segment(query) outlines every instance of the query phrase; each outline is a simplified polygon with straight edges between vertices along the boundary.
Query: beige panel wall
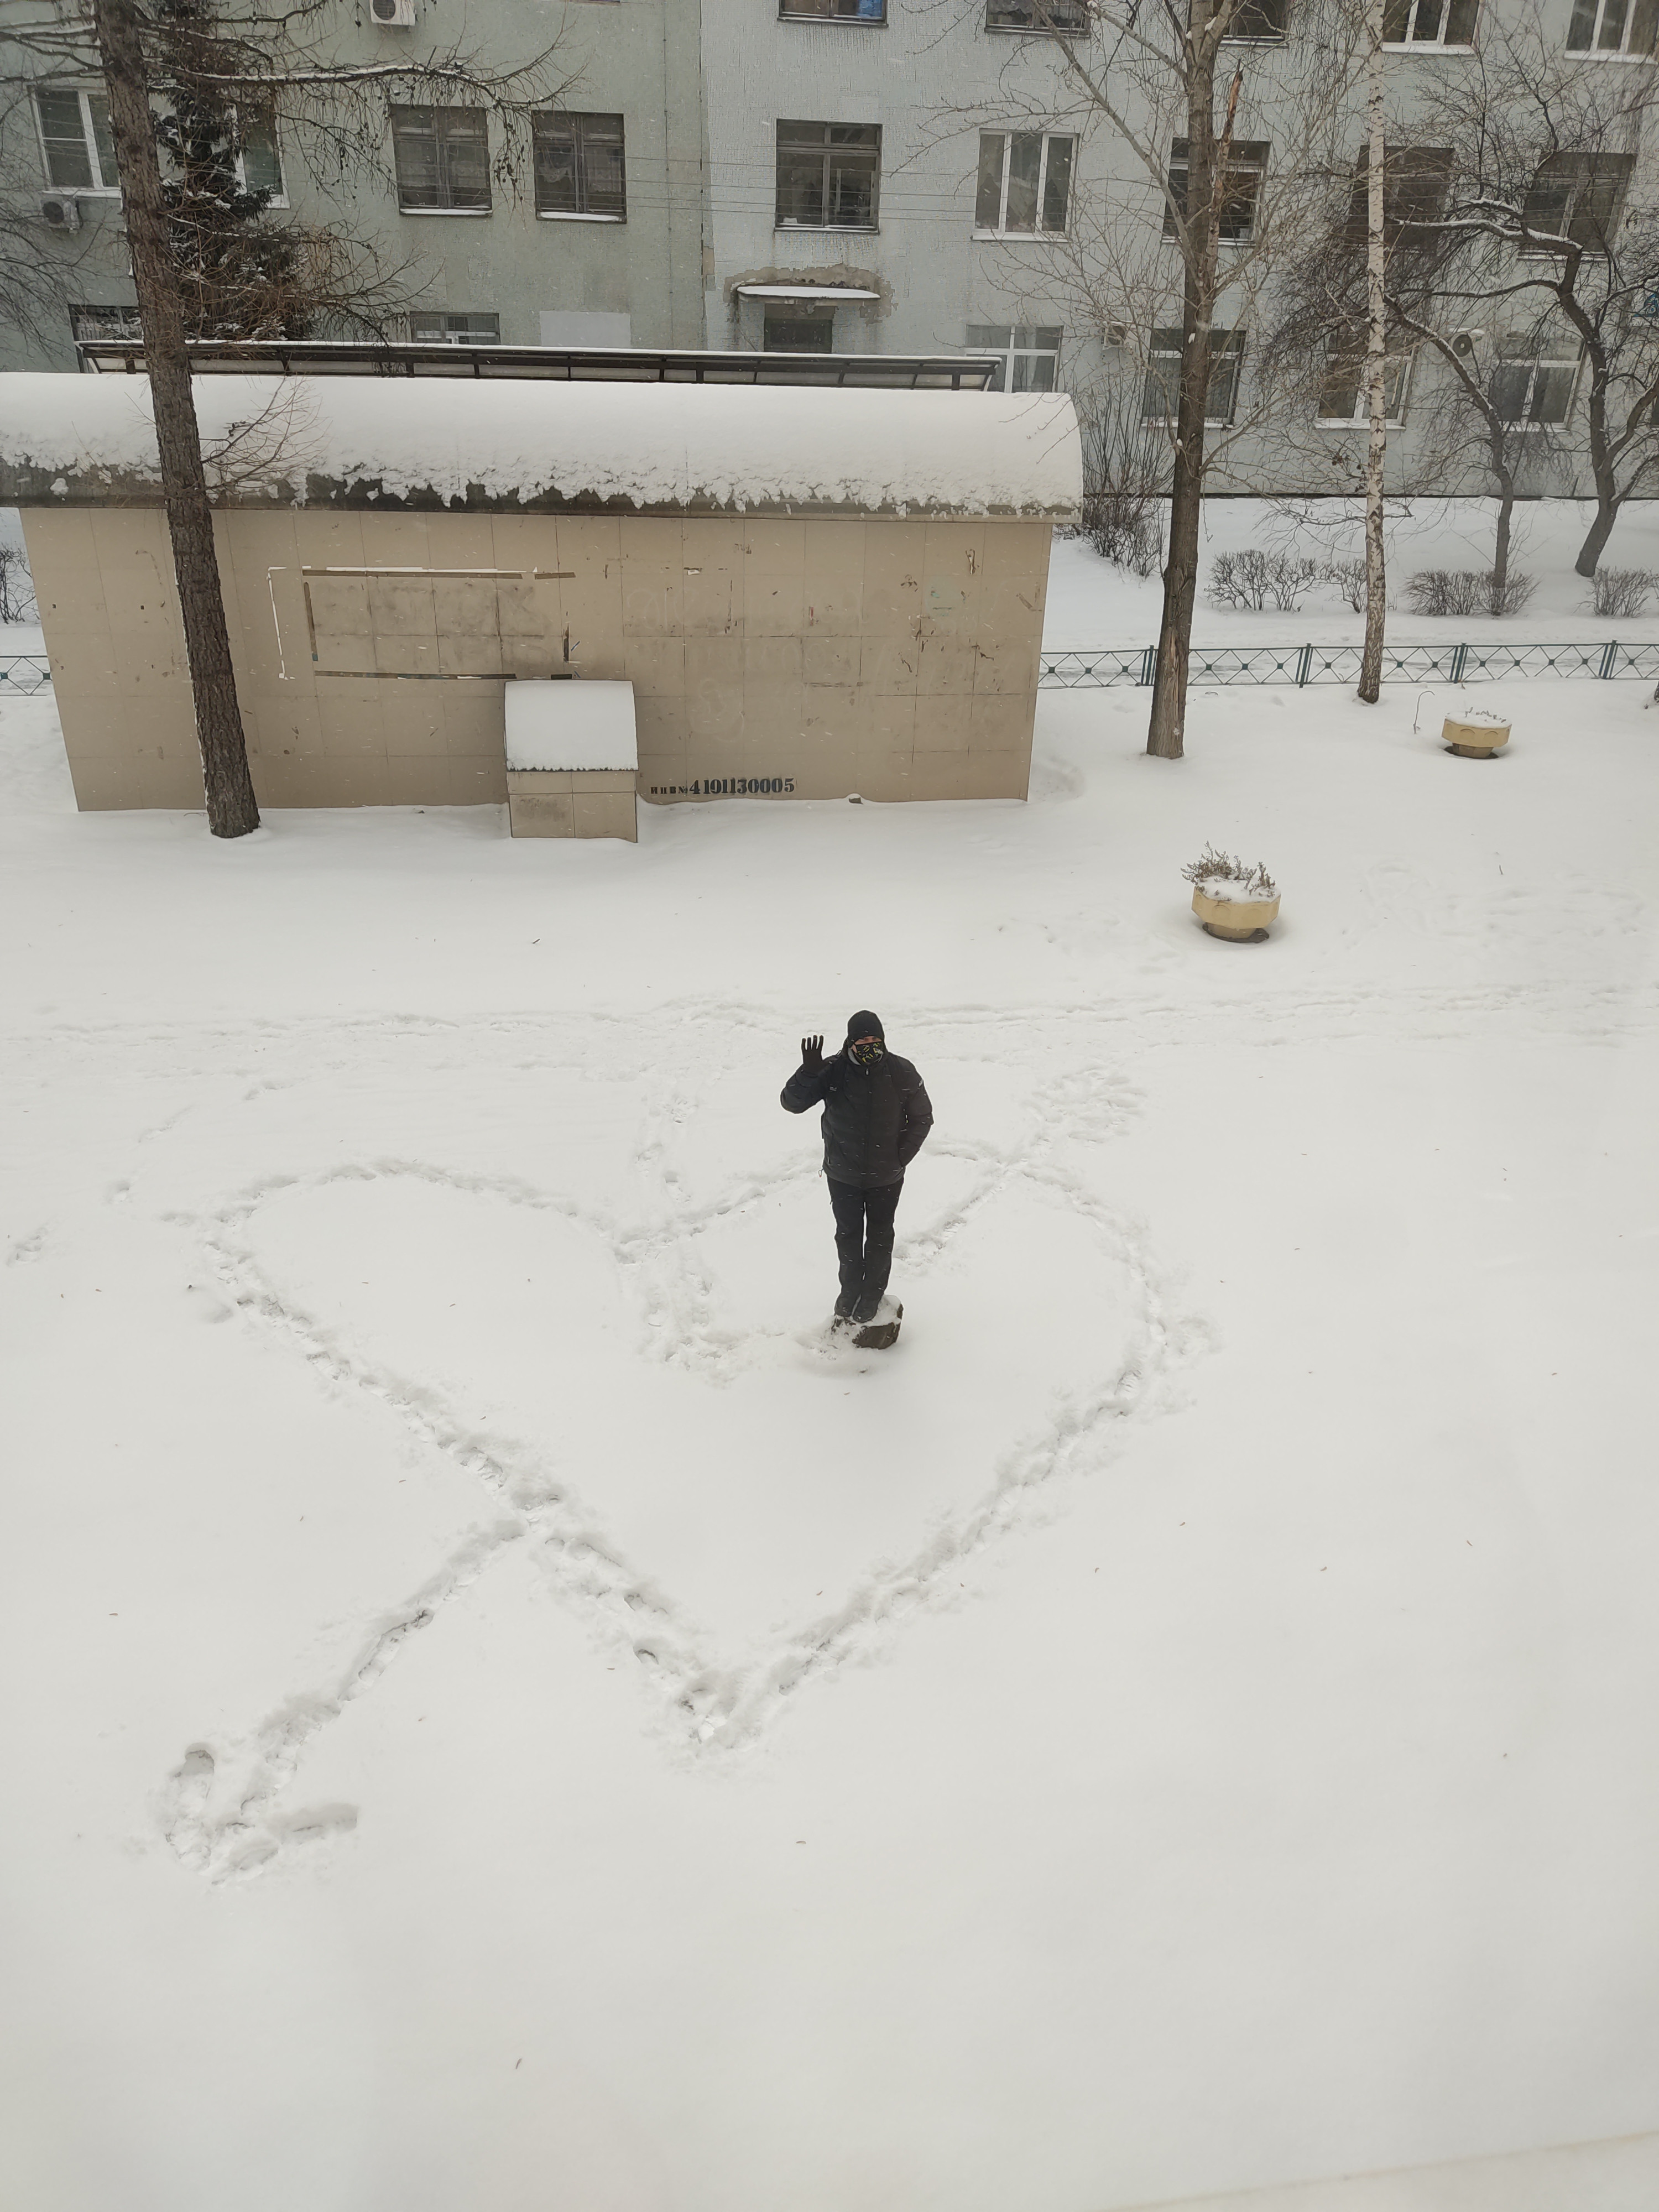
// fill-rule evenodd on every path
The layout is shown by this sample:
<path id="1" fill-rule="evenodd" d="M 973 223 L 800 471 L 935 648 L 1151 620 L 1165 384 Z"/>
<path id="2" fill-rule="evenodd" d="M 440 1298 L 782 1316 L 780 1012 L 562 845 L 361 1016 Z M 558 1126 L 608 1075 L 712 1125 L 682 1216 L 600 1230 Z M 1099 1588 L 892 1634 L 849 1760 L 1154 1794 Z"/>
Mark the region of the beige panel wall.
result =
<path id="1" fill-rule="evenodd" d="M 507 797 L 501 679 L 490 671 L 544 676 L 570 656 L 585 677 L 630 678 L 636 691 L 642 798 L 661 805 L 782 782 L 782 796 L 885 799 L 1025 796 L 1052 527 L 1045 522 L 233 513 L 216 518 L 235 664 L 257 792 L 264 805 L 500 803 Z M 200 775 L 163 515 L 155 509 L 27 512 L 25 525 L 79 804 L 84 807 L 199 805 Z M 352 569 L 477 572 L 457 577 L 349 575 Z"/>

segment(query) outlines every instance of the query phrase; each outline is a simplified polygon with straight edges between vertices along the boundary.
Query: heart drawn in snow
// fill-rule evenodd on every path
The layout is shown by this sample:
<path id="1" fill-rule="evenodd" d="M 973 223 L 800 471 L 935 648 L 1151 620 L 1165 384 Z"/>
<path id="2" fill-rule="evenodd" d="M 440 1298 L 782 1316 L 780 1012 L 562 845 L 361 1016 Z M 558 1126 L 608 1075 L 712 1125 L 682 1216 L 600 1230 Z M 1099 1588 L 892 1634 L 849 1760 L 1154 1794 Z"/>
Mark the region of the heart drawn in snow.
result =
<path id="1" fill-rule="evenodd" d="M 681 1757 L 726 1756 L 757 1739 L 795 1692 L 884 1645 L 904 1615 L 957 1587 L 963 1559 L 1012 1528 L 1056 1474 L 1103 1459 L 1132 1421 L 1158 1407 L 1189 1347 L 1166 1316 L 1139 1235 L 1091 1193 L 1056 1143 L 1054 1115 L 1019 1153 L 941 1143 L 912 1169 L 901 1213 L 895 1284 L 910 1311 L 894 1352 L 857 1354 L 806 1326 L 830 1273 L 829 1211 L 816 1173 L 795 1165 L 699 1207 L 666 1206 L 658 1220 L 629 1227 L 566 1194 L 405 1160 L 357 1164 L 259 1187 L 206 1224 L 221 1281 L 244 1316 L 288 1337 L 330 1379 L 366 1392 L 465 1472 L 493 1511 L 408 1599 L 366 1626 L 365 1643 L 339 1680 L 290 1698 L 239 1745 L 193 1745 L 167 1784 L 163 1826 L 179 1856 L 215 1878 L 252 1873 L 292 1845 L 355 1824 L 351 1808 L 291 1808 L 285 1802 L 307 1741 L 377 1680 L 404 1644 L 507 1548 L 527 1546 L 558 1598 L 578 1607 L 653 1689 L 662 1729 Z"/>

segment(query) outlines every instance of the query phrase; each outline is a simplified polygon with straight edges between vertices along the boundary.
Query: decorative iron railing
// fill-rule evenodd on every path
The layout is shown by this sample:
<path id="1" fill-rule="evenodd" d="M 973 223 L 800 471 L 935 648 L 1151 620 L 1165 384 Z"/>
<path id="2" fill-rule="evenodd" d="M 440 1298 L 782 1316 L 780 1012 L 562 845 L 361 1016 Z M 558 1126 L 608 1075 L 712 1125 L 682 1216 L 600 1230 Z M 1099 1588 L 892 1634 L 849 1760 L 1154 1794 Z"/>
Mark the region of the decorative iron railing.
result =
<path id="1" fill-rule="evenodd" d="M 1383 680 L 1474 682 L 1522 677 L 1631 678 L 1659 684 L 1659 642 L 1630 645 L 1610 641 L 1578 643 L 1411 645 L 1384 648 Z M 1362 657 L 1359 645 L 1193 646 L 1188 680 L 1190 685 L 1355 684 Z M 1042 688 L 1148 687 L 1153 683 L 1157 648 L 1045 651 L 1041 654 L 1039 684 Z"/>
<path id="2" fill-rule="evenodd" d="M 9 693 L 32 693 L 49 685 L 52 682 L 49 660 L 43 655 L 0 656 L 0 698 Z"/>

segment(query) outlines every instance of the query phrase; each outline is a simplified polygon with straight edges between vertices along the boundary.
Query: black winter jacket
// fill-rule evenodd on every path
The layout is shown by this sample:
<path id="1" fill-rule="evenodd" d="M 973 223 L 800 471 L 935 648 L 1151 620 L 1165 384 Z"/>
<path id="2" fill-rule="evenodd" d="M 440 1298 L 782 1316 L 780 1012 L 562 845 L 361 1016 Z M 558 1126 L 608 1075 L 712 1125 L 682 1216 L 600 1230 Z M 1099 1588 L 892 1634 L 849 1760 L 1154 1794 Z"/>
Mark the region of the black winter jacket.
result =
<path id="1" fill-rule="evenodd" d="M 933 1111 L 919 1073 L 912 1063 L 889 1052 L 869 1071 L 852 1060 L 844 1049 L 812 1070 L 803 1065 L 783 1087 L 780 1103 L 791 1113 L 801 1113 L 823 1103 L 823 1171 L 830 1179 L 865 1189 L 897 1183 L 931 1130 Z"/>

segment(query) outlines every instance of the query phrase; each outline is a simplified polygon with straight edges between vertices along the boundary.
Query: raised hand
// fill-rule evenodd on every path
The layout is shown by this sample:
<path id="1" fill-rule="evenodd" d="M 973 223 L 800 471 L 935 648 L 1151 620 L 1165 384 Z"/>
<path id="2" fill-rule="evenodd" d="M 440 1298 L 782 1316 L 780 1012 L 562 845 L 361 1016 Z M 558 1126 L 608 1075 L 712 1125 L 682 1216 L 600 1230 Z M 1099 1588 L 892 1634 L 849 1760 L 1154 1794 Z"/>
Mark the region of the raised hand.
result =
<path id="1" fill-rule="evenodd" d="M 801 1041 L 801 1050 L 803 1066 L 809 1070 L 817 1070 L 823 1066 L 823 1035 L 804 1037 Z"/>

